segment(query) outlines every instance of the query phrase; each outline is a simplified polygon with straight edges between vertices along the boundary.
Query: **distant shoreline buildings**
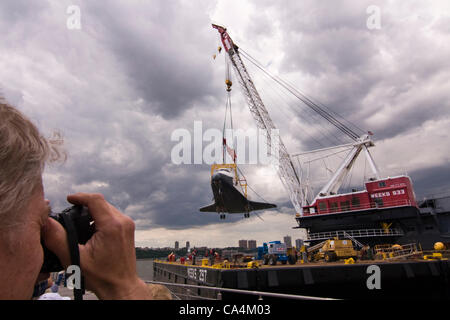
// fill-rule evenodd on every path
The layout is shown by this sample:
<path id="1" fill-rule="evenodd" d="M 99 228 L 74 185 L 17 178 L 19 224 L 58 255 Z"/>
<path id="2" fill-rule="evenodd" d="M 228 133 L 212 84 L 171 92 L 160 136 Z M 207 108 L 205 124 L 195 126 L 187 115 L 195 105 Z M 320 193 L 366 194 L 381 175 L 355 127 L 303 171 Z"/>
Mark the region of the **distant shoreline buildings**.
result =
<path id="1" fill-rule="evenodd" d="M 153 248 L 143 247 L 141 249 L 146 251 L 151 250 L 158 250 L 156 251 L 165 250 L 173 250 L 177 251 L 185 249 L 188 253 L 191 248 L 190 241 L 185 241 L 185 247 L 180 247 L 180 241 L 174 241 L 174 247 Z M 257 249 L 257 240 L 250 240 L 242 239 L 238 241 L 238 248 L 251 250 L 253 249 Z M 288 235 L 283 237 L 283 241 L 287 247 L 292 247 L 293 245 L 292 241 L 292 237 Z M 304 239 L 295 239 L 295 248 L 301 248 L 304 244 Z M 191 249 L 203 250 L 208 247 L 195 247 L 195 246 Z M 216 247 L 217 250 L 222 248 Z M 266 242 L 272 241 L 271 239 Z M 227 246 L 223 248 L 228 248 Z"/>
<path id="2" fill-rule="evenodd" d="M 238 246 L 239 248 L 248 249 L 255 249 L 257 248 L 257 244 L 256 240 L 239 240 L 238 242 Z"/>
<path id="3" fill-rule="evenodd" d="M 190 241 L 185 241 L 185 247 L 180 247 L 180 241 L 174 241 L 174 247 L 154 248 L 143 247 L 142 250 L 173 250 L 177 251 L 185 249 L 189 253 L 191 249 Z M 251 250 L 253 249 L 257 249 L 257 240 L 252 240 L 242 239 L 238 241 L 238 248 Z M 292 241 L 292 237 L 288 235 L 283 237 L 283 241 L 287 247 L 292 247 L 293 245 Z M 300 248 L 304 243 L 304 239 L 295 239 L 295 247 Z M 195 247 L 195 245 L 192 249 L 196 248 L 201 250 L 208 247 Z M 272 240 L 268 240 L 267 242 L 274 241 Z M 216 247 L 217 250 L 222 248 Z M 228 247 L 223 247 L 226 248 Z"/>
<path id="4" fill-rule="evenodd" d="M 292 240 L 291 236 L 288 236 L 288 235 L 284 237 L 283 240 L 283 241 L 286 245 L 286 247 L 292 247 Z"/>

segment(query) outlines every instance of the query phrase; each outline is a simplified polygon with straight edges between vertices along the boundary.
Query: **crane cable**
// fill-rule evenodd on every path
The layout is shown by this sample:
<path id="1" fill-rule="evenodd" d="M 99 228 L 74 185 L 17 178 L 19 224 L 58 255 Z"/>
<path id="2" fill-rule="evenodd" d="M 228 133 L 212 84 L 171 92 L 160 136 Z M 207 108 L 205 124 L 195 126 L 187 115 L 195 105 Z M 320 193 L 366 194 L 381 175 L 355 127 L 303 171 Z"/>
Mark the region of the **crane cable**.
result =
<path id="1" fill-rule="evenodd" d="M 232 85 L 230 68 L 227 55 L 224 55 L 225 59 L 226 66 L 225 75 L 225 83 L 227 87 L 226 92 L 227 90 L 227 95 L 225 113 L 224 121 L 223 126 L 223 146 L 222 150 L 223 154 L 223 163 L 225 163 L 226 157 L 226 148 L 228 147 L 227 142 L 225 136 L 227 135 L 225 134 L 226 128 L 227 118 L 228 112 L 230 116 L 230 126 L 232 142 L 233 157 L 230 153 L 230 155 L 233 159 L 233 162 L 236 162 L 236 156 L 234 142 L 233 120 L 232 116 L 231 101 L 231 87 Z"/>
<path id="2" fill-rule="evenodd" d="M 259 91 L 259 92 L 265 95 L 265 99 L 270 99 L 273 101 L 275 101 L 273 97 L 268 92 L 274 92 L 277 96 L 277 103 L 272 103 L 272 105 L 280 105 L 280 101 L 295 111 L 294 114 L 299 114 L 298 110 L 293 108 L 293 103 L 286 99 L 287 96 L 284 91 L 282 87 L 274 86 L 268 82 L 273 80 L 264 73 L 260 73 L 264 76 L 260 80 L 264 82 Z M 329 127 L 322 126 L 319 124 L 322 130 L 318 130 L 315 134 L 320 135 L 324 138 L 330 141 L 334 141 L 338 144 L 344 144 L 345 142 L 337 136 L 331 131 Z M 322 118 L 322 117 L 312 110 L 308 108 L 304 108 L 304 112 L 300 115 L 303 118 L 308 116 L 312 123 L 318 124 Z M 308 130 L 303 130 L 302 133 L 319 145 L 323 148 L 327 147 Z M 283 109 L 284 108 L 277 108 L 277 112 L 279 112 L 288 119 L 292 119 L 292 117 L 287 115 Z M 272 91 L 265 90 L 270 87 Z"/>
<path id="3" fill-rule="evenodd" d="M 223 133 L 224 149 L 225 149 L 226 145 L 225 133 L 226 127 L 227 114 L 230 113 L 230 123 L 231 133 L 233 140 L 233 151 L 234 149 L 234 138 L 232 113 L 231 104 L 231 87 L 232 85 L 230 68 L 229 59 L 227 55 L 225 55 L 226 70 L 225 71 L 225 83 L 227 86 L 227 97 L 225 115 L 223 129 Z M 269 203 L 251 187 L 247 182 L 247 180 L 241 169 L 236 165 L 237 170 L 242 177 L 245 181 L 248 188 L 249 188 L 259 197 L 265 202 Z M 254 213 L 257 217 L 263 221 L 265 220 L 255 212 Z M 223 151 L 223 161 L 225 164 L 225 150 Z M 233 158 L 234 162 L 236 162 L 236 158 Z M 242 187 L 239 183 L 242 191 L 243 191 Z M 248 199 L 247 197 L 247 201 L 249 201 Z"/>
<path id="4" fill-rule="evenodd" d="M 259 69 L 266 75 L 277 83 L 286 90 L 297 98 L 307 106 L 342 132 L 353 140 L 359 140 L 359 135 L 355 131 L 338 119 L 337 119 L 336 115 L 342 119 L 358 130 L 364 132 L 363 130 L 341 116 L 335 112 L 334 112 L 321 103 L 317 103 L 294 87 L 289 83 L 278 77 L 273 75 L 269 72 L 255 59 L 248 54 L 244 50 L 240 49 L 244 58 L 245 58 Z M 350 186 L 354 170 L 351 170 L 350 175 L 345 178 L 348 184 L 347 188 Z M 333 112 L 336 116 L 332 115 Z M 322 105 L 323 107 L 319 106 Z"/>
<path id="5" fill-rule="evenodd" d="M 269 72 L 254 58 L 244 51 L 245 50 L 240 49 L 246 59 L 266 74 L 273 80 L 309 107 L 340 130 L 349 136 L 353 139 L 355 139 L 359 137 L 355 132 L 341 122 L 335 117 L 329 112 L 322 108 L 310 98 L 301 92 L 290 84 L 279 77 L 273 75 Z M 351 124 L 354 126 L 357 128 L 356 125 Z M 323 104 L 321 105 L 326 108 Z M 359 130 L 364 131 L 359 128 Z"/>
<path id="6" fill-rule="evenodd" d="M 266 200 L 254 190 L 251 186 L 247 184 L 247 188 L 248 186 L 257 196 L 261 198 L 264 202 L 268 203 L 270 203 Z M 241 169 L 238 166 L 237 169 L 239 172 L 242 177 L 243 175 L 244 180 L 248 181 L 247 180 Z M 255 212 L 253 212 L 257 217 L 263 221 L 265 220 L 261 217 Z M 247 204 L 249 201 L 247 196 L 247 198 Z"/>
<path id="7" fill-rule="evenodd" d="M 317 113 L 341 131 L 355 141 L 359 137 L 356 133 L 324 109 L 314 102 L 308 97 L 302 93 L 297 89 L 280 78 L 269 73 L 262 65 L 249 55 L 247 54 L 241 49 L 245 58 L 270 77 L 277 83 Z"/>
<path id="8" fill-rule="evenodd" d="M 285 81 L 278 77 L 273 75 L 264 68 L 256 59 L 251 56 L 240 47 L 239 51 L 246 59 L 266 74 L 273 80 L 313 110 L 320 115 L 329 122 L 352 139 L 357 140 L 360 136 L 350 128 L 344 124 L 334 116 L 329 111 L 325 110 L 326 106 L 321 107 L 310 98 L 291 85 Z M 352 124 L 356 129 L 364 131 L 353 124 Z"/>

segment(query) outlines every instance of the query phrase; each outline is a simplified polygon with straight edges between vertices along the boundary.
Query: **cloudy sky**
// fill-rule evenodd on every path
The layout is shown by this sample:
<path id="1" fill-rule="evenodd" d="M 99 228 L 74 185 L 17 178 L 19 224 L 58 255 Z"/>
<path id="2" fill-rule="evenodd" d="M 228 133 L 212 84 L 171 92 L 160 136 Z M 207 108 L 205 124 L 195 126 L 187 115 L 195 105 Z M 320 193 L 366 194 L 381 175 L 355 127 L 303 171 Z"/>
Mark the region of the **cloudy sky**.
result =
<path id="1" fill-rule="evenodd" d="M 406 172 L 412 177 L 418 197 L 450 190 L 450 3 L 446 1 L 265 1 L 196 0 L 186 1 L 130 1 L 2 0 L 0 4 L 0 91 L 8 101 L 28 115 L 47 136 L 56 130 L 63 134 L 68 157 L 66 163 L 47 167 L 44 177 L 45 191 L 55 210 L 66 208 L 65 195 L 76 192 L 99 192 L 136 222 L 136 245 L 150 247 L 173 246 L 174 241 L 190 241 L 192 245 L 224 246 L 237 245 L 238 239 L 255 239 L 259 242 L 281 239 L 286 234 L 298 238 L 301 233 L 295 229 L 294 211 L 276 173 L 270 167 L 245 165 L 243 169 L 250 185 L 268 201 L 278 204 L 279 209 L 260 213 L 263 221 L 254 216 L 249 219 L 234 216 L 220 221 L 217 215 L 197 212 L 199 207 L 211 203 L 209 164 L 174 164 L 170 154 L 177 142 L 171 140 L 171 134 L 179 128 L 194 133 L 194 121 L 201 121 L 203 130 L 223 127 L 226 97 L 224 87 L 225 61 L 223 52 L 214 59 L 219 43 L 218 32 L 211 28 L 211 22 L 225 25 L 236 43 L 274 74 L 282 77 L 364 130 L 373 132 L 376 145 L 371 151 L 381 171 L 391 175 Z M 304 121 L 313 119 L 309 111 L 284 98 L 256 69 L 248 66 L 287 147 L 291 153 L 309 150 L 314 141 L 321 144 L 320 122 L 308 126 Z M 234 128 L 256 128 L 235 78 L 232 94 Z M 253 200 L 262 201 L 255 194 Z"/>

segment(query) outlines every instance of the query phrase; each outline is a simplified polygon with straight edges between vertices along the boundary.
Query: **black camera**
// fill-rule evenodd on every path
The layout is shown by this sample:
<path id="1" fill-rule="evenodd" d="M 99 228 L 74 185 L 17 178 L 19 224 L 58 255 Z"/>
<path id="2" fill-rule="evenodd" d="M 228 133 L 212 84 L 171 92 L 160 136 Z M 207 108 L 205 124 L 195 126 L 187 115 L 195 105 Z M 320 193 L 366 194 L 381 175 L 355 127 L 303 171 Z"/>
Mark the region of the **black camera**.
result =
<path id="1" fill-rule="evenodd" d="M 67 233 L 67 237 L 69 242 L 69 247 L 71 251 L 71 259 L 73 260 L 74 251 L 79 255 L 77 248 L 78 244 L 85 244 L 92 236 L 95 232 L 95 226 L 92 218 L 87 208 L 80 205 L 75 205 L 65 209 L 61 213 L 51 214 L 50 217 L 56 220 L 63 226 Z M 40 273 L 58 272 L 64 269 L 57 256 L 42 244 L 44 249 L 44 262 Z M 75 246 L 76 250 L 72 250 Z"/>

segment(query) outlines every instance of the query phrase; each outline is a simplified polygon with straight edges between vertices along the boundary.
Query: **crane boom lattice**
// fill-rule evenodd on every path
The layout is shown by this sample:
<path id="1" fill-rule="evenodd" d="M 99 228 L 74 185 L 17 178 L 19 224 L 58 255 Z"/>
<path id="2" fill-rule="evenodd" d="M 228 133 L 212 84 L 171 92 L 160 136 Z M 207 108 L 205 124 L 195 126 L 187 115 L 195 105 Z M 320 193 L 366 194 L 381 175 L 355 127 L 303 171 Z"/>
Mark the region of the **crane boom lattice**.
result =
<path id="1" fill-rule="evenodd" d="M 292 203 L 297 213 L 302 214 L 302 208 L 306 204 L 306 191 L 301 182 L 301 177 L 298 173 L 288 152 L 280 136 L 275 133 L 278 131 L 269 115 L 265 106 L 240 56 L 238 47 L 235 45 L 226 31 L 226 28 L 213 24 L 213 27 L 219 31 L 222 42 L 230 60 L 247 101 L 251 113 L 259 129 L 261 129 L 267 138 L 268 150 L 272 150 L 272 144 L 275 143 L 279 147 L 273 149 L 278 149 L 278 168 L 277 172 L 284 186 L 288 192 Z"/>

